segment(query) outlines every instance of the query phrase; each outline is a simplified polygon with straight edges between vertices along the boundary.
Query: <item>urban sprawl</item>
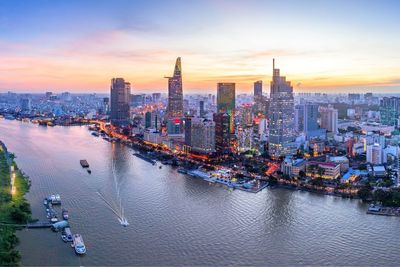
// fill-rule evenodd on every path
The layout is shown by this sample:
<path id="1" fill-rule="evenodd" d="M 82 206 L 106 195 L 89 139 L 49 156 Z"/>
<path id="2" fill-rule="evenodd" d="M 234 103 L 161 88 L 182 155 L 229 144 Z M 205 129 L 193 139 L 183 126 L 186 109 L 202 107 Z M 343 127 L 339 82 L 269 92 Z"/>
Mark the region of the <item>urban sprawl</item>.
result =
<path id="1" fill-rule="evenodd" d="M 399 215 L 400 197 L 400 161 L 399 157 L 400 127 L 400 97 L 374 93 L 327 94 L 323 93 L 293 93 L 293 87 L 274 65 L 268 95 L 263 89 L 263 81 L 254 81 L 254 94 L 236 94 L 236 84 L 223 82 L 217 84 L 217 94 L 183 95 L 181 58 L 177 58 L 172 76 L 168 78 L 168 93 L 132 94 L 130 83 L 121 78 L 111 79 L 110 95 L 61 93 L 29 94 L 18 94 L 11 92 L 0 94 L 0 115 L 6 119 L 28 121 L 44 126 L 89 124 L 93 135 L 100 136 L 111 142 L 121 142 L 139 150 L 138 156 L 154 164 L 157 160 L 164 164 L 179 166 L 178 171 L 203 179 L 209 182 L 222 184 L 230 188 L 253 192 L 257 192 L 268 186 L 274 187 L 279 186 L 372 201 L 369 212 L 384 215 Z"/>

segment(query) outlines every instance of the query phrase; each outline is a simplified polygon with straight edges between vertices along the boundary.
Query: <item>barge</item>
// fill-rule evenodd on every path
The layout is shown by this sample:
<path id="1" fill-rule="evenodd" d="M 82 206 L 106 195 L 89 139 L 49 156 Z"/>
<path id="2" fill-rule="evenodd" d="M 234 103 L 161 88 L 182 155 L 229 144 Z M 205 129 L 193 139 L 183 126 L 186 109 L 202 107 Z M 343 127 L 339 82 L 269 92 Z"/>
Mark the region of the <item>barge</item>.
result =
<path id="1" fill-rule="evenodd" d="M 133 153 L 133 155 L 150 163 L 153 165 L 157 164 L 156 163 L 156 161 L 150 158 L 139 153 Z"/>

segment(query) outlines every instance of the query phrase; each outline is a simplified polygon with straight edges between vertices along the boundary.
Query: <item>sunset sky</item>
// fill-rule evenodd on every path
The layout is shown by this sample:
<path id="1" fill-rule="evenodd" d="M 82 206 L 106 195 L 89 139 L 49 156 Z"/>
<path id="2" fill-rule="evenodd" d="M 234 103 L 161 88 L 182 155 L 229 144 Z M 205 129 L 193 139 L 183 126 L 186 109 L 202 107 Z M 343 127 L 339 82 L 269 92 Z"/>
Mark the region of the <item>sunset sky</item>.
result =
<path id="1" fill-rule="evenodd" d="M 122 77 L 132 83 L 133 92 L 166 92 L 167 82 L 163 77 L 172 74 L 176 57 L 182 57 L 184 92 L 215 92 L 217 82 L 237 82 L 238 92 L 250 92 L 253 82 L 260 79 L 269 84 L 272 71 L 272 58 L 276 58 L 278 68 L 293 83 L 295 91 L 354 92 L 400 92 L 400 1 L 338 1 L 244 1 L 210 0 L 188 1 L 78 0 L 56 0 L 42 1 L 0 0 L 0 91 L 41 92 L 46 90 L 80 92 L 108 92 L 111 77 Z M 269 92 L 269 87 L 265 86 L 264 91 Z"/>

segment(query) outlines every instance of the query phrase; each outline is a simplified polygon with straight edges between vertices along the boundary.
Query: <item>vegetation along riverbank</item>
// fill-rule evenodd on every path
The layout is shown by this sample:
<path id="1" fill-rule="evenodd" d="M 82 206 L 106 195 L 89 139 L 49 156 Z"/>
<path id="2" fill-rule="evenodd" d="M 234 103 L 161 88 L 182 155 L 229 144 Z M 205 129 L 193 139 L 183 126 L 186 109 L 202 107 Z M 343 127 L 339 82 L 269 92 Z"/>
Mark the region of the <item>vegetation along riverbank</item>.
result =
<path id="1" fill-rule="evenodd" d="M 14 266 L 19 265 L 20 255 L 16 248 L 19 241 L 15 233 L 19 229 L 23 229 L 18 225 L 23 225 L 31 220 L 31 211 L 30 206 L 24 196 L 29 189 L 30 183 L 29 179 L 18 168 L 14 160 L 14 154 L 8 153 L 6 147 L 0 140 L 0 266 Z"/>

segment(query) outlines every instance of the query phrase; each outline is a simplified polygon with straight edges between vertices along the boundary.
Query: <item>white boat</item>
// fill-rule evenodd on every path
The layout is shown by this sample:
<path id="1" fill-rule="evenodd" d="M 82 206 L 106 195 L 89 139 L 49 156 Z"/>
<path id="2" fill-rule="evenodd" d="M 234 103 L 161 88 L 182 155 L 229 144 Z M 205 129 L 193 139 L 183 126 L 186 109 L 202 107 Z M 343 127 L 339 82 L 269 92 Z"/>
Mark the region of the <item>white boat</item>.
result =
<path id="1" fill-rule="evenodd" d="M 73 237 L 73 244 L 70 246 L 73 246 L 75 250 L 76 254 L 81 255 L 85 254 L 86 252 L 86 248 L 84 243 L 83 240 L 82 236 L 79 234 L 74 234 Z"/>

